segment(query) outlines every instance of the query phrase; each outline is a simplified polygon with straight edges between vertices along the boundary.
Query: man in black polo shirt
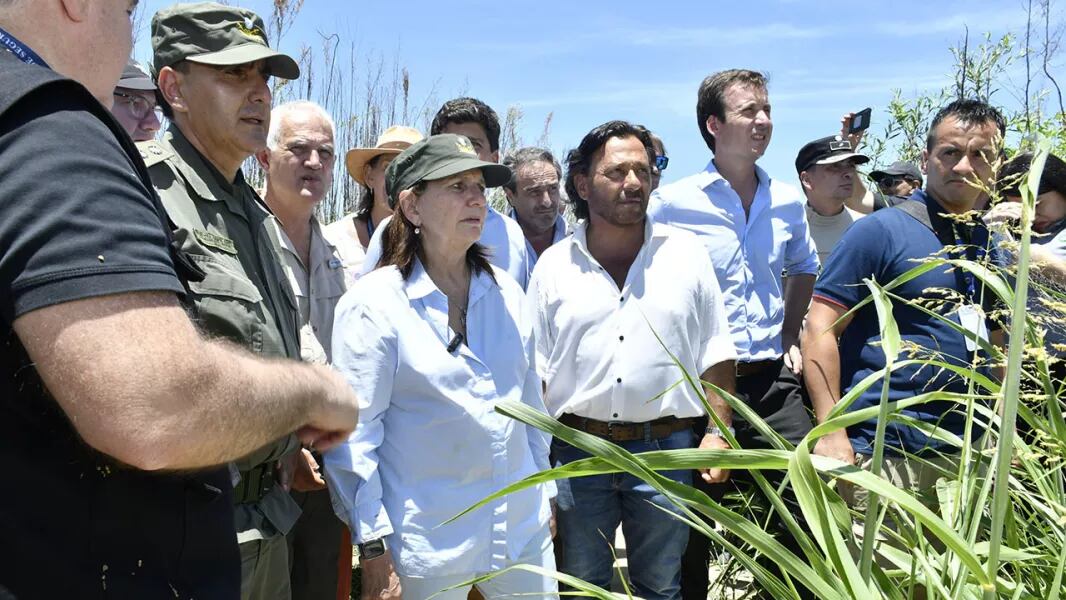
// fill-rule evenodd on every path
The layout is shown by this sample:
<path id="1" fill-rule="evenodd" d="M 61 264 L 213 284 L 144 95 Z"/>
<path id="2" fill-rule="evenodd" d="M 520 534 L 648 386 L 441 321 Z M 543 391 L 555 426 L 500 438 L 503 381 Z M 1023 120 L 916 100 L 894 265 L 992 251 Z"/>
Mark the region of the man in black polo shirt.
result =
<path id="1" fill-rule="evenodd" d="M 98 99 L 108 102 L 131 47 L 132 0 L 100 0 L 89 3 L 0 0 L 0 83 L 0 382 L 0 462 L 5 468 L 5 493 L 0 495 L 0 598 L 237 598 L 239 574 L 227 471 L 213 467 L 244 455 L 295 429 L 304 441 L 326 447 L 346 437 L 356 423 L 356 400 L 344 382 L 327 370 L 287 361 L 255 359 L 228 345 L 203 341 L 178 301 L 184 279 L 196 273 L 170 245 L 164 215 L 135 148 Z"/>

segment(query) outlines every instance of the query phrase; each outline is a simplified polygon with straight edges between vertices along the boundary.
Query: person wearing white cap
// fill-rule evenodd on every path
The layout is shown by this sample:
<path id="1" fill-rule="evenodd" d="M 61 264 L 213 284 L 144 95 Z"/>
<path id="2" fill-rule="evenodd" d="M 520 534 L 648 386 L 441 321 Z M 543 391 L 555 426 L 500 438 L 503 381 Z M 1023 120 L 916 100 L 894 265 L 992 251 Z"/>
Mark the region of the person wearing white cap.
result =
<path id="1" fill-rule="evenodd" d="M 365 256 L 365 252 L 374 231 L 393 212 L 386 201 L 376 201 L 385 198 L 385 170 L 390 163 L 401 151 L 424 138 L 418 130 L 407 126 L 391 126 L 379 136 L 374 148 L 355 148 L 348 151 L 345 162 L 349 174 L 360 186 L 360 197 L 354 212 L 339 219 L 324 229 L 325 238 L 335 246 L 342 260 L 348 286 L 358 277 Z"/>
<path id="2" fill-rule="evenodd" d="M 153 139 L 161 126 L 161 114 L 155 94 L 156 86 L 147 71 L 137 62 L 131 58 L 128 62 L 113 92 L 114 101 L 111 112 L 135 142 L 141 142 Z"/>

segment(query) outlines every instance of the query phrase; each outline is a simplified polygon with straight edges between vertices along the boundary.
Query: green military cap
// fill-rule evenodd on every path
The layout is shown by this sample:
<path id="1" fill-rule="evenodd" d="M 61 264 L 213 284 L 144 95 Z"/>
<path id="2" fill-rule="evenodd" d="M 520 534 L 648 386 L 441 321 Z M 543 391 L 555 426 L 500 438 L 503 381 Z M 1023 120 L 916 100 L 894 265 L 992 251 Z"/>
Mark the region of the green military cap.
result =
<path id="1" fill-rule="evenodd" d="M 298 78 L 300 73 L 299 65 L 291 57 L 270 49 L 264 29 L 264 21 L 252 11 L 211 2 L 190 4 L 175 4 L 154 14 L 151 25 L 153 53 L 153 76 L 157 77 L 161 68 L 186 60 L 202 64 L 219 66 L 243 64 L 265 59 L 271 75 L 290 80 Z"/>
<path id="2" fill-rule="evenodd" d="M 497 187 L 505 184 L 512 178 L 512 172 L 509 167 L 496 163 L 486 162 L 479 159 L 469 139 L 464 136 L 452 134 L 437 134 L 429 137 L 412 145 L 399 154 L 386 168 L 386 191 L 389 206 L 395 210 L 400 192 L 416 185 L 421 182 L 441 179 L 473 169 L 482 169 L 486 187 Z"/>

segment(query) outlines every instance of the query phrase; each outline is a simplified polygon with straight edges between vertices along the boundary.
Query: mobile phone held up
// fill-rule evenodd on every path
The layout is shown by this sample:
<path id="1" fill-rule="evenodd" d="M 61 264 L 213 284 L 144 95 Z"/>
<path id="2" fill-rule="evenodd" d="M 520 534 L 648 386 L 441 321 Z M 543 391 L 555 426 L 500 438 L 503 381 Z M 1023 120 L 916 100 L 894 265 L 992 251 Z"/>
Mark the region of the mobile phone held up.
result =
<path id="1" fill-rule="evenodd" d="M 865 130 L 869 128 L 872 108 L 869 107 L 853 114 L 848 132 L 850 134 L 854 134 Z"/>

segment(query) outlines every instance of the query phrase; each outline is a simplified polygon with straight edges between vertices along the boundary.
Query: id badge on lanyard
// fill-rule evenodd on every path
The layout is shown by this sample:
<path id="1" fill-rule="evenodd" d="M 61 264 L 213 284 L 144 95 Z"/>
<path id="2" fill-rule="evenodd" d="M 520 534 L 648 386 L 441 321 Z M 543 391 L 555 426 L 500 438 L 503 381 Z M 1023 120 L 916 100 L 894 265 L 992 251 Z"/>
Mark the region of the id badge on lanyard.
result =
<path id="1" fill-rule="evenodd" d="M 959 307 L 957 314 L 960 324 L 970 335 L 966 336 L 966 347 L 968 352 L 975 352 L 979 349 L 978 339 L 988 343 L 989 335 L 984 311 L 978 303 L 976 285 L 975 281 L 976 277 L 973 273 L 963 270 L 962 275 L 966 285 L 966 299 L 968 303 Z M 964 246 L 953 225 L 952 229 L 955 236 L 957 245 Z M 977 252 L 976 262 L 982 262 L 984 252 Z M 963 258 L 968 258 L 964 254 Z"/>
<path id="2" fill-rule="evenodd" d="M 960 324 L 968 333 L 975 335 L 981 340 L 988 342 L 989 336 L 984 311 L 978 306 L 974 304 L 967 304 L 960 307 L 957 312 Z M 966 340 L 967 351 L 974 352 L 978 350 L 978 342 L 973 338 L 967 335 Z"/>

